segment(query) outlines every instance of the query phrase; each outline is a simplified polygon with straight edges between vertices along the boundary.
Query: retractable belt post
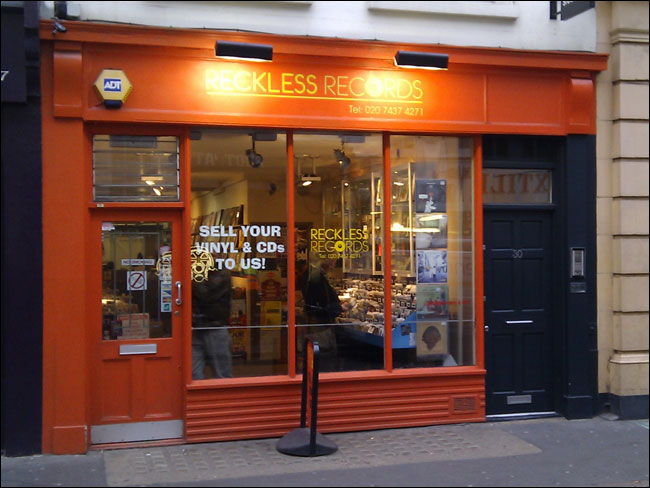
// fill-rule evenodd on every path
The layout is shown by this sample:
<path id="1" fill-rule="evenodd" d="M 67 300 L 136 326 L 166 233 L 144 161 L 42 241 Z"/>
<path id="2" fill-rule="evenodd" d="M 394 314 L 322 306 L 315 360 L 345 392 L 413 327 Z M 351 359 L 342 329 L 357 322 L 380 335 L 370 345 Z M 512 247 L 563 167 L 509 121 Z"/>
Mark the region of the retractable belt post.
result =
<path id="1" fill-rule="evenodd" d="M 288 433 L 277 442 L 276 448 L 279 452 L 290 455 L 309 457 L 327 455 L 335 452 L 338 448 L 334 442 L 317 432 L 318 381 L 319 369 L 319 347 L 317 342 L 314 342 L 307 336 L 304 341 L 304 352 L 301 407 L 300 427 Z M 309 417 L 309 428 L 307 428 L 307 421 Z"/>

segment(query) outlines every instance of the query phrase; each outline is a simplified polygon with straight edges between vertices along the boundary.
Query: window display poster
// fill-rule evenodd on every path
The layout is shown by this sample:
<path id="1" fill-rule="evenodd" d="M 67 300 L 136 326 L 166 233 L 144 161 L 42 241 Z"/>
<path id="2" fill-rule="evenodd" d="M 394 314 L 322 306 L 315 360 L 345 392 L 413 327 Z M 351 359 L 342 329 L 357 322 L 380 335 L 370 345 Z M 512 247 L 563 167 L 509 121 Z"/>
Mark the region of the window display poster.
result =
<path id="1" fill-rule="evenodd" d="M 449 295 L 447 285 L 425 284 L 417 284 L 417 320 L 436 320 L 449 318 Z"/>
<path id="2" fill-rule="evenodd" d="M 430 360 L 439 359 L 448 353 L 448 326 L 447 322 L 425 322 L 417 321 L 416 346 L 416 355 L 419 360 Z"/>
<path id="3" fill-rule="evenodd" d="M 417 250 L 417 283 L 447 283 L 447 250 Z"/>
<path id="4" fill-rule="evenodd" d="M 117 319 L 121 324 L 122 335 L 117 338 L 122 340 L 139 339 L 149 339 L 149 313 L 138 313 L 136 314 L 121 314 L 117 316 Z"/>
<path id="5" fill-rule="evenodd" d="M 428 179 L 417 179 L 415 182 L 415 209 L 416 213 L 446 212 L 446 180 Z"/>
<path id="6" fill-rule="evenodd" d="M 416 214 L 415 219 L 416 226 L 415 239 L 416 249 L 447 248 L 447 214 L 435 213 L 426 213 L 422 214 Z"/>
<path id="7" fill-rule="evenodd" d="M 282 325 L 282 301 L 262 301 L 260 313 L 261 313 L 261 323 L 264 325 Z"/>

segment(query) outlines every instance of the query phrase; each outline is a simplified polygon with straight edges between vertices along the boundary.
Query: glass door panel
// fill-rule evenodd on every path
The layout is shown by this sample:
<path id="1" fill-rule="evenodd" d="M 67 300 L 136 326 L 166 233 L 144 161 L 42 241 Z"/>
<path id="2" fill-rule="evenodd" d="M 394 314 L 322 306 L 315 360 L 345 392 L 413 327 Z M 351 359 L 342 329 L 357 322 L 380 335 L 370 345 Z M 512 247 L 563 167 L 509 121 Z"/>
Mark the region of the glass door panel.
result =
<path id="1" fill-rule="evenodd" d="M 102 222 L 102 339 L 107 340 L 123 340 L 161 338 L 171 337 L 172 290 L 171 263 L 171 222 Z"/>

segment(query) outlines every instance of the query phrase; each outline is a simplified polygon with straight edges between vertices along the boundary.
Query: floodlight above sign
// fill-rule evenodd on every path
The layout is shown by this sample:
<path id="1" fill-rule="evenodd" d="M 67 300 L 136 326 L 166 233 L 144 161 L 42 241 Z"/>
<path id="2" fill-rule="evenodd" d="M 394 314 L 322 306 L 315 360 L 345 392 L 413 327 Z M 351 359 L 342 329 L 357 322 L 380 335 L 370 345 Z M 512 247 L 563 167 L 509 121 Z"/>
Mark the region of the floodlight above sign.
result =
<path id="1" fill-rule="evenodd" d="M 125 74 L 122 70 L 104 69 L 100 74 L 94 84 L 99 96 L 107 108 L 120 108 L 132 90 L 133 87 Z"/>

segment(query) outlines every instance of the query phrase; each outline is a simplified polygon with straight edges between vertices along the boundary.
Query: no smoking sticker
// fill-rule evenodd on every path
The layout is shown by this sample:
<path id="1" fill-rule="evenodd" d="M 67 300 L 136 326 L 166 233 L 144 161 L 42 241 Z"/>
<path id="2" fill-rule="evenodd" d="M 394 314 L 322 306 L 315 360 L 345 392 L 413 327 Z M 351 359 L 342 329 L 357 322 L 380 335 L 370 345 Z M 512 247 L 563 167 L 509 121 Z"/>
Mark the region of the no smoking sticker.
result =
<path id="1" fill-rule="evenodd" d="M 147 289 L 147 279 L 145 271 L 127 271 L 127 291 L 143 291 Z"/>

